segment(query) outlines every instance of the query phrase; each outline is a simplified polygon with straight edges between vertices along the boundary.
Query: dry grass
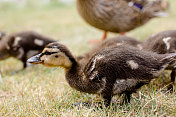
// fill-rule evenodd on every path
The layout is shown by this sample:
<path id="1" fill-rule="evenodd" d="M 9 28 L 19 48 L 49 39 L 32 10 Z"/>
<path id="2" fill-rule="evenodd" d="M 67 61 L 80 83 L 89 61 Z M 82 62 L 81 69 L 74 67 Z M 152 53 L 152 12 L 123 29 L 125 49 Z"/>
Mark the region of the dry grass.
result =
<path id="1" fill-rule="evenodd" d="M 116 116 L 159 116 L 163 117 L 170 116 L 176 116 L 176 98 L 175 96 L 176 92 L 172 93 L 163 92 L 163 90 L 167 89 L 166 85 L 169 81 L 169 73 L 165 72 L 162 77 L 141 88 L 137 94 L 133 94 L 131 104 L 120 106 L 119 101 L 120 97 L 114 97 L 115 104 L 108 110 L 104 109 L 98 109 L 94 107 L 86 108 L 83 107 L 79 108 L 70 106 L 75 102 L 96 101 L 102 101 L 100 97 L 79 92 L 74 90 L 69 87 L 64 78 L 64 70 L 57 68 L 46 68 L 40 65 L 27 68 L 28 69 L 19 71 L 22 67 L 22 64 L 16 59 L 11 58 L 0 62 L 0 71 L 3 77 L 4 83 L 0 85 L 0 116 L 46 116 L 83 117 Z M 101 38 L 102 32 L 87 25 L 78 15 L 74 4 L 69 6 L 58 4 L 41 5 L 37 3 L 31 2 L 27 7 L 21 7 L 11 4 L 0 4 L 0 30 L 11 32 L 25 30 L 34 30 L 59 40 L 66 44 L 72 51 L 76 55 L 86 52 L 91 46 L 86 44 L 89 39 Z M 151 21 L 148 24 L 130 32 L 127 35 L 135 37 L 138 39 L 143 40 L 153 33 L 156 33 L 160 31 L 171 29 L 176 29 L 176 13 L 175 11 L 176 1 L 172 0 L 168 0 L 171 4 L 169 12 L 170 16 L 166 18 L 158 18 Z M 114 36 L 116 34 L 111 34 L 110 37 Z"/>

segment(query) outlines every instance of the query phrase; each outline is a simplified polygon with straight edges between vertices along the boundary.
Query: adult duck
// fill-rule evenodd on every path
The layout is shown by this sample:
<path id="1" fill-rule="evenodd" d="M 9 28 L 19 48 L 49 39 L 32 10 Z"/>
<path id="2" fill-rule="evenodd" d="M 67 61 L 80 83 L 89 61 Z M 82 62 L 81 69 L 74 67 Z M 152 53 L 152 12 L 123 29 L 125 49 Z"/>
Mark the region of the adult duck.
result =
<path id="1" fill-rule="evenodd" d="M 103 38 L 103 40 L 107 37 L 107 32 L 122 33 L 129 31 L 138 27 L 148 22 L 152 18 L 166 15 L 165 11 L 168 7 L 168 3 L 163 0 L 150 1 L 146 0 L 77 0 L 77 6 L 79 13 L 86 22 L 94 27 L 105 31 Z"/>

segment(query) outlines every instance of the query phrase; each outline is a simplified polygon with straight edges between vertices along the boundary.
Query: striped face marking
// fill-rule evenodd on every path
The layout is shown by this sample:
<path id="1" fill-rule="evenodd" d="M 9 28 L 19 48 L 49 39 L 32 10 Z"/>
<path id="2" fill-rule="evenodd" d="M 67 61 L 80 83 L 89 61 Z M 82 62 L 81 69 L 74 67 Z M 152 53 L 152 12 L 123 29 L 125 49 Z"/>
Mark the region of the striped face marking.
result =
<path id="1" fill-rule="evenodd" d="M 60 50 L 56 48 L 45 48 L 42 52 L 43 55 L 49 55 L 60 52 Z"/>
<path id="2" fill-rule="evenodd" d="M 44 65 L 54 67 L 62 67 L 66 68 L 66 69 L 71 67 L 72 63 L 68 57 L 69 56 L 66 56 L 64 52 L 62 52 L 57 48 L 45 48 L 42 52 L 42 54 L 40 58 Z"/>

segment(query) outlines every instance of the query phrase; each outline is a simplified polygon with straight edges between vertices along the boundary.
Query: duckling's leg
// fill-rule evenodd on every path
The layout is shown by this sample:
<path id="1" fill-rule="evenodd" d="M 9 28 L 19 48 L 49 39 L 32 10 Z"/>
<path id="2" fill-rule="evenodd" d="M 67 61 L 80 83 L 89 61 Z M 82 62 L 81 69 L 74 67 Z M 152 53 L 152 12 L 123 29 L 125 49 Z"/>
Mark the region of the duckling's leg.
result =
<path id="1" fill-rule="evenodd" d="M 23 64 L 23 68 L 24 70 L 27 66 L 26 60 L 27 61 L 26 55 L 23 55 L 22 60 Z"/>
<path id="2" fill-rule="evenodd" d="M 173 90 L 173 87 L 175 82 L 176 70 L 172 70 L 171 75 L 171 83 L 169 87 L 168 86 L 168 91 L 169 89 L 172 93 Z"/>
<path id="3" fill-rule="evenodd" d="M 106 87 L 106 89 L 104 89 L 101 93 L 101 95 L 104 99 L 104 103 L 105 107 L 111 106 L 110 105 L 113 94 L 112 96 L 112 86 L 110 84 L 106 84 L 105 88 Z"/>
<path id="4" fill-rule="evenodd" d="M 125 104 L 130 103 L 131 94 L 133 93 L 129 92 L 125 92 L 123 99 L 123 103 L 122 101 L 121 105 Z"/>
<path id="5" fill-rule="evenodd" d="M 102 97 L 104 98 L 104 103 L 106 107 L 110 106 L 111 100 L 112 97 L 107 95 Z"/>

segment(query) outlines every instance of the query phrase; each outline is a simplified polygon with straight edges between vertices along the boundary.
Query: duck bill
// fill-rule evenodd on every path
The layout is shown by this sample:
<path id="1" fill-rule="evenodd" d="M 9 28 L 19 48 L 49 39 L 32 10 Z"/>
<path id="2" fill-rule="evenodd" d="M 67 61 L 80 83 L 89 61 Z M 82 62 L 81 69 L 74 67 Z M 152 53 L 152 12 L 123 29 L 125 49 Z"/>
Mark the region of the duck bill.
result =
<path id="1" fill-rule="evenodd" d="M 27 62 L 33 64 L 41 64 L 42 62 L 43 61 L 39 58 L 42 56 L 42 53 L 39 54 L 34 56 L 28 59 Z"/>

